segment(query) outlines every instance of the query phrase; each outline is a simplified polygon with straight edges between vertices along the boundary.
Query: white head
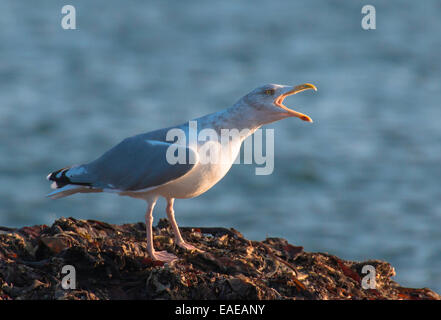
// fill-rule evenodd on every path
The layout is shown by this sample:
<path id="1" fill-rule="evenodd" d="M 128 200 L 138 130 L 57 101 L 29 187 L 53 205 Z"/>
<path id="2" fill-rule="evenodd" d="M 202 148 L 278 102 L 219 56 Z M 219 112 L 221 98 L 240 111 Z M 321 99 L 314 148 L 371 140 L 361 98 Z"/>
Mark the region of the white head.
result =
<path id="1" fill-rule="evenodd" d="M 311 118 L 308 116 L 299 112 L 292 110 L 283 105 L 283 102 L 286 97 L 302 91 L 311 89 L 317 92 L 317 89 L 314 85 L 307 83 L 295 86 L 272 84 L 264 85 L 255 89 L 246 95 L 241 100 L 241 102 L 250 107 L 255 118 L 263 124 L 268 123 L 290 117 L 296 117 L 308 122 L 313 122 Z"/>

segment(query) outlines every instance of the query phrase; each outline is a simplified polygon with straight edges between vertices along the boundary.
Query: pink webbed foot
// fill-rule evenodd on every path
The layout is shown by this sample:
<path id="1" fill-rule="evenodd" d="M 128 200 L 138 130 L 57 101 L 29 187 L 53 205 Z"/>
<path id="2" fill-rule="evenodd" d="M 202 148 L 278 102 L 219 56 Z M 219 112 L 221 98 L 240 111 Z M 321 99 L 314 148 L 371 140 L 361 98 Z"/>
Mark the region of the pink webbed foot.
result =
<path id="1" fill-rule="evenodd" d="M 181 242 L 177 242 L 177 245 L 182 248 L 187 250 L 192 251 L 194 250 L 201 253 L 205 251 L 199 249 L 194 246 L 183 241 Z"/>
<path id="2" fill-rule="evenodd" d="M 170 263 L 170 262 L 178 260 L 178 258 L 177 256 L 166 251 L 155 251 L 153 255 L 152 254 L 152 259 L 156 261 L 160 261 L 166 263 Z"/>

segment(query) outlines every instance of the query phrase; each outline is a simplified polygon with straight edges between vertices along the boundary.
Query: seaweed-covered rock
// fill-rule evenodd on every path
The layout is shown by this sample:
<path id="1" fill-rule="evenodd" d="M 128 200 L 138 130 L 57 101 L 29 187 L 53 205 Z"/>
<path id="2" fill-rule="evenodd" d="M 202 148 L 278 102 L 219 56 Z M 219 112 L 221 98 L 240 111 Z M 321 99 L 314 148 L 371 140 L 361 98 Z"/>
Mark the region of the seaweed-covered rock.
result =
<path id="1" fill-rule="evenodd" d="M 235 229 L 215 228 L 181 228 L 183 236 L 188 242 L 192 243 L 205 252 L 185 251 L 174 245 L 173 235 L 167 220 L 161 219 L 154 231 L 155 248 L 175 253 L 180 259 L 169 264 L 151 260 L 146 254 L 145 227 L 143 223 L 115 225 L 93 220 L 81 220 L 61 218 L 50 227 L 45 225 L 15 229 L 0 227 L 0 299 L 306 299 L 440 299 L 439 295 L 429 289 L 404 288 L 390 278 L 396 274 L 390 263 L 376 260 L 361 262 L 346 261 L 326 253 L 305 253 L 302 247 L 292 245 L 280 238 L 269 238 L 261 242 L 247 240 Z M 362 283 L 366 273 L 361 272 L 366 264 L 375 270 L 375 288 L 363 289 Z M 66 289 L 66 279 L 69 275 L 71 282 L 71 288 Z M 74 266 L 75 280 L 72 269 L 62 270 L 66 266 Z"/>

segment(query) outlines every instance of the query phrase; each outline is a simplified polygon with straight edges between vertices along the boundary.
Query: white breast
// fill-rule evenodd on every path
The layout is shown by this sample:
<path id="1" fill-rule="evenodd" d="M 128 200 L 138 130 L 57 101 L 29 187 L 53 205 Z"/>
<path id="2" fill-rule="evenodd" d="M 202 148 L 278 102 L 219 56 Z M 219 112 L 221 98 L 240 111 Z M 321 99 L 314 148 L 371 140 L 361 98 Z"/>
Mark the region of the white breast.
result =
<path id="1" fill-rule="evenodd" d="M 198 145 L 198 149 L 199 161 L 191 171 L 182 177 L 176 180 L 159 187 L 150 192 L 163 197 L 182 198 L 190 198 L 198 196 L 208 190 L 226 175 L 239 153 L 242 141 L 237 140 L 223 146 L 218 142 L 209 141 Z"/>

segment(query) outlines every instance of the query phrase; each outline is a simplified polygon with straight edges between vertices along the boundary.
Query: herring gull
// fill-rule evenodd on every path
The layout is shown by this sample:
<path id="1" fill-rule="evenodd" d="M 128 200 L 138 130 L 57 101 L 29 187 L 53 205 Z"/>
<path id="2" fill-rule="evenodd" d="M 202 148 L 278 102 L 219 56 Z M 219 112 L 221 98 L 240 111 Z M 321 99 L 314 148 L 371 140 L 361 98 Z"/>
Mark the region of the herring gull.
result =
<path id="1" fill-rule="evenodd" d="M 236 130 L 246 133 L 226 144 L 207 139 L 190 144 L 191 138 L 180 144 L 170 141 L 169 133 L 173 131 L 185 133 L 184 138 L 192 135 L 190 122 L 137 135 L 127 138 L 95 160 L 86 164 L 70 166 L 48 174 L 47 179 L 53 181 L 52 186 L 55 190 L 47 196 L 54 199 L 78 193 L 109 192 L 141 199 L 147 201 L 147 210 L 145 216 L 148 254 L 152 259 L 167 262 L 175 260 L 176 256 L 166 251 L 154 251 L 152 230 L 153 212 L 158 197 L 166 198 L 166 212 L 174 232 L 176 245 L 189 250 L 199 250 L 193 246 L 185 242 L 181 235 L 175 219 L 173 206 L 175 198 L 193 198 L 207 191 L 226 175 L 239 153 L 243 140 L 263 125 L 290 117 L 296 117 L 308 122 L 312 122 L 310 117 L 286 107 L 283 102 L 286 97 L 308 89 L 318 90 L 314 85 L 307 83 L 295 86 L 268 84 L 257 88 L 241 98 L 232 107 L 192 120 L 196 125 L 196 134 L 208 129 L 212 130 L 219 135 L 223 134 L 222 130 Z M 186 161 L 170 161 L 170 155 L 182 152 Z M 222 157 L 222 161 L 206 161 L 206 155 L 212 153 Z"/>

